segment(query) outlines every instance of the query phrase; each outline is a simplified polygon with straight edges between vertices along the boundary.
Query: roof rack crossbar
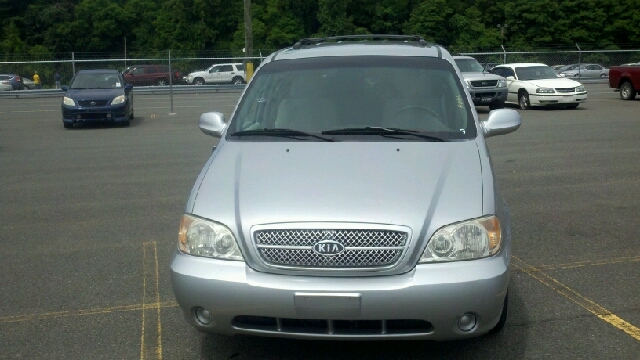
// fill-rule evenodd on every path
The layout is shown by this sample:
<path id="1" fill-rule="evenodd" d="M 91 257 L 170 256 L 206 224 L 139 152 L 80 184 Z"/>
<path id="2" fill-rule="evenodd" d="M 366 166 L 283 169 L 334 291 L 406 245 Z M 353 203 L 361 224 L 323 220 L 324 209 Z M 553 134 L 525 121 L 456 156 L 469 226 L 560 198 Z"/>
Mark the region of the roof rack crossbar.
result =
<path id="1" fill-rule="evenodd" d="M 420 35 L 402 35 L 380 34 L 363 34 L 361 35 L 349 35 L 318 38 L 304 38 L 300 40 L 293 45 L 293 49 L 298 49 L 303 46 L 315 45 L 318 44 L 331 41 L 358 40 L 387 40 L 410 41 L 415 41 L 422 46 L 432 46 L 437 44 L 425 41 Z"/>

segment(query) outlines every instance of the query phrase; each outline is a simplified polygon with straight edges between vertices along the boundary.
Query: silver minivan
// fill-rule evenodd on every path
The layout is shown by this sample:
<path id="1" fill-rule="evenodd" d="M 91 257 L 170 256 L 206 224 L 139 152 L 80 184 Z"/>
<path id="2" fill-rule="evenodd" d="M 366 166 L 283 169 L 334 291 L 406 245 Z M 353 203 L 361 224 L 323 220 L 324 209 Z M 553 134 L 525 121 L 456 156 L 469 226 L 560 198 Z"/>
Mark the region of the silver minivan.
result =
<path id="1" fill-rule="evenodd" d="M 245 334 L 306 339 L 462 339 L 501 329 L 506 321 L 512 233 L 509 212 L 498 191 L 484 138 L 516 131 L 522 121 L 517 111 L 508 109 L 493 110 L 486 121 L 480 121 L 454 61 L 445 49 L 415 36 L 365 35 L 303 40 L 266 58 L 246 88 L 228 122 L 222 113 L 202 113 L 198 125 L 205 134 L 221 139 L 195 182 L 180 224 L 178 244 L 170 269 L 175 297 L 187 321 L 199 330 L 223 334 Z"/>

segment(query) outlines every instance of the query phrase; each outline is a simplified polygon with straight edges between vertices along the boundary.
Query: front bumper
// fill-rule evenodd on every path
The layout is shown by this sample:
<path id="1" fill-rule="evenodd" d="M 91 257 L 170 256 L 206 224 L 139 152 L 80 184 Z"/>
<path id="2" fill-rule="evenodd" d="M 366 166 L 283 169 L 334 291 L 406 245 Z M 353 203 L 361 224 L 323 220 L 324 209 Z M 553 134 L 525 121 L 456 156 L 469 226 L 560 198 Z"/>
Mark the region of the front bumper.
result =
<path id="1" fill-rule="evenodd" d="M 470 95 L 473 102 L 475 106 L 482 105 L 503 104 L 507 99 L 507 95 L 508 91 L 506 87 L 504 88 L 495 88 L 485 89 L 473 88 L 469 88 Z"/>
<path id="2" fill-rule="evenodd" d="M 568 94 L 540 94 L 534 93 L 529 95 L 530 101 L 531 106 L 542 106 L 565 105 L 573 105 L 581 103 L 587 101 L 587 92 Z"/>
<path id="3" fill-rule="evenodd" d="M 128 105 L 126 102 L 121 104 L 104 106 L 84 107 L 77 106 L 73 107 L 72 106 L 62 105 L 62 110 L 63 122 L 68 123 L 93 122 L 122 122 L 127 120 L 128 112 Z"/>
<path id="4" fill-rule="evenodd" d="M 177 251 L 171 265 L 173 291 L 188 323 L 201 330 L 224 334 L 244 334 L 305 339 L 333 339 L 356 340 L 389 339 L 421 339 L 442 340 L 459 339 L 478 336 L 491 330 L 499 320 L 509 280 L 509 251 L 503 249 L 500 254 L 490 258 L 437 264 L 419 265 L 408 273 L 390 276 L 356 277 L 321 277 L 267 274 L 255 271 L 243 262 L 215 260 L 183 254 Z M 474 314 L 477 320 L 474 328 L 467 331 L 459 330 L 458 319 L 462 314 Z M 206 309 L 211 315 L 211 322 L 207 324 L 198 321 L 196 313 L 197 308 Z"/>

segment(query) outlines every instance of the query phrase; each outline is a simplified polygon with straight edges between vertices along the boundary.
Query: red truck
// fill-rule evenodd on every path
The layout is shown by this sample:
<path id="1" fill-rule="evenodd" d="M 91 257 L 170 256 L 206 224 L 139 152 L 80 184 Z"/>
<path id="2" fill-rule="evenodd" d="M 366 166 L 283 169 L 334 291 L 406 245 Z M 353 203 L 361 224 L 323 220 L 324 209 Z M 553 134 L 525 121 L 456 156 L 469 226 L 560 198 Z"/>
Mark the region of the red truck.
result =
<path id="1" fill-rule="evenodd" d="M 610 68 L 609 73 L 609 86 L 620 91 L 620 98 L 624 100 L 633 100 L 638 92 L 640 92 L 640 63 L 629 66 L 615 66 Z"/>

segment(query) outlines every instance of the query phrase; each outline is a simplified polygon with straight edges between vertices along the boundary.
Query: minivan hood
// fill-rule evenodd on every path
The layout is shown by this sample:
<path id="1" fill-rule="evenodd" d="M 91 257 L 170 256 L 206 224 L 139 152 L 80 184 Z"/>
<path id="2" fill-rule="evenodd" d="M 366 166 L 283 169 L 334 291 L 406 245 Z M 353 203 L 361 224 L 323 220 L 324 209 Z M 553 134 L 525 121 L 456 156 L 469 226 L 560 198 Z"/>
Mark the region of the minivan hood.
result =
<path id="1" fill-rule="evenodd" d="M 482 170 L 476 141 L 433 142 L 227 142 L 223 140 L 199 177 L 187 205 L 187 212 L 222 223 L 237 231 L 247 234 L 252 225 L 298 222 L 351 222 L 401 225 L 411 227 L 414 233 L 421 231 L 425 224 L 430 229 L 461 220 L 482 216 Z"/>

